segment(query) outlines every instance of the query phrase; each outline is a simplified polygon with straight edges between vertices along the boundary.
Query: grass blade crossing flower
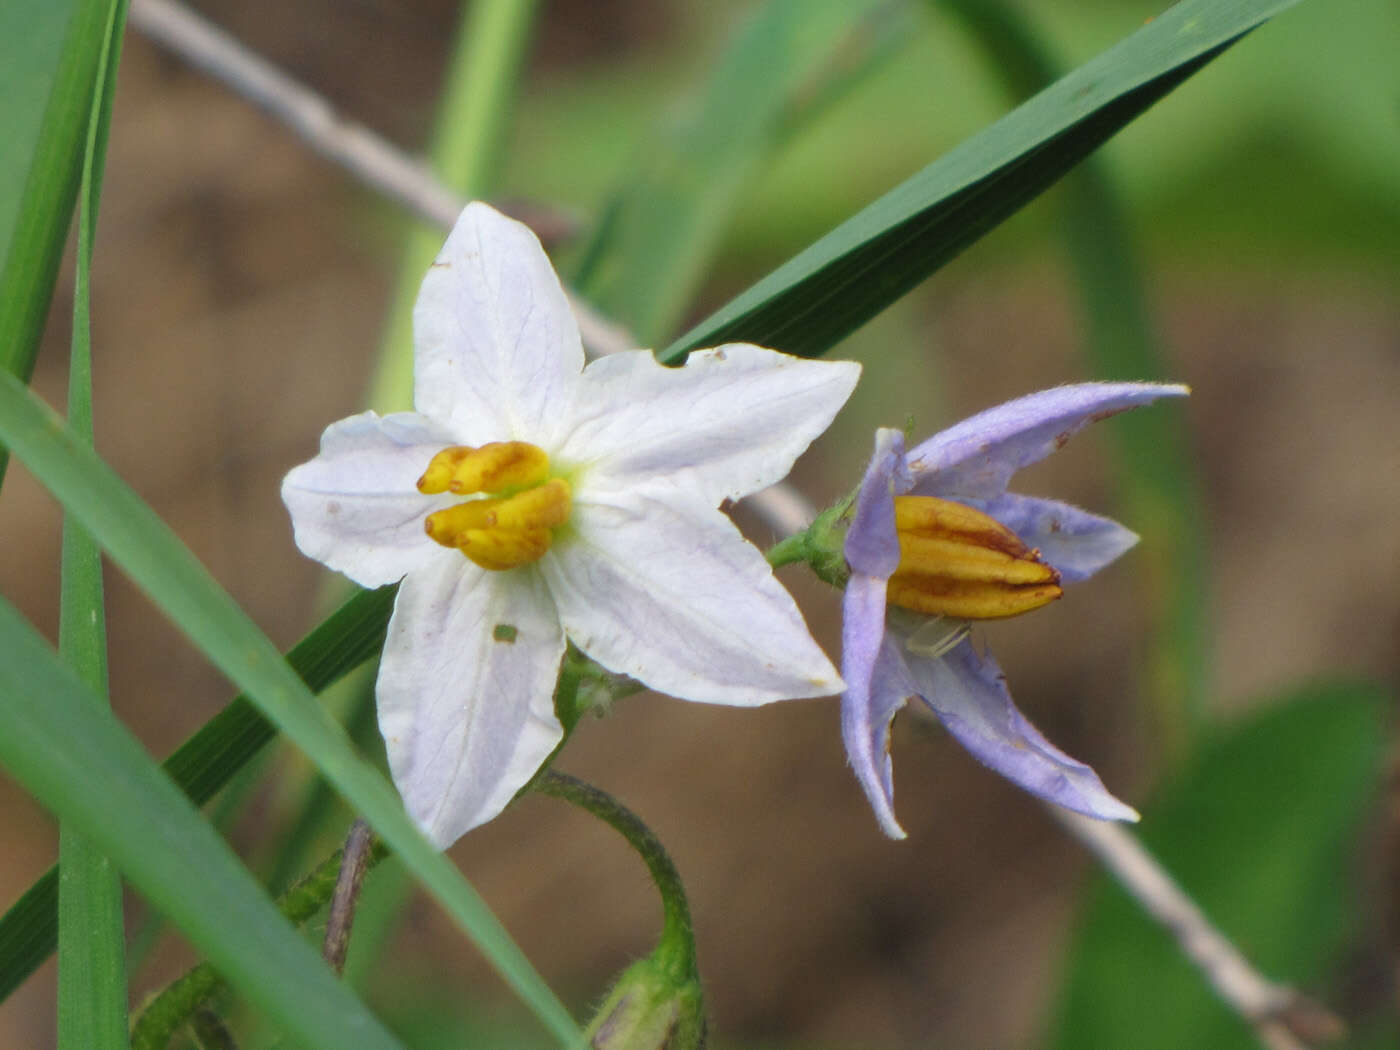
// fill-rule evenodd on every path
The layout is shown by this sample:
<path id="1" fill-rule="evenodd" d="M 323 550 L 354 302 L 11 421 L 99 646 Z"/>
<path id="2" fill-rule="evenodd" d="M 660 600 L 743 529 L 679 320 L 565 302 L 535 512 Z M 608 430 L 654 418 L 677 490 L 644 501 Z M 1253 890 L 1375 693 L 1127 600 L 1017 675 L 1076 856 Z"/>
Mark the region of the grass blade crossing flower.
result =
<path id="1" fill-rule="evenodd" d="M 683 368 L 664 368 L 645 350 L 611 355 L 585 367 L 577 326 L 549 261 L 529 229 L 478 203 L 467 206 L 423 283 L 415 312 L 415 413 L 354 415 L 327 428 L 317 457 L 289 472 L 282 489 L 301 551 L 369 588 L 402 579 L 376 685 L 379 714 L 393 776 L 414 819 L 442 847 L 499 813 L 562 738 L 552 698 L 567 638 L 604 667 L 681 698 L 740 706 L 840 691 L 844 685 L 758 550 L 747 543 L 717 506 L 777 482 L 847 400 L 860 373 L 854 363 L 806 361 L 742 343 L 691 354 Z"/>
<path id="2" fill-rule="evenodd" d="M 1019 398 L 978 414 L 934 436 L 906 453 L 901 432 L 887 428 L 877 432 L 875 452 L 856 496 L 854 519 L 843 543 L 850 574 L 844 598 L 842 730 L 850 761 L 884 831 L 893 838 L 905 837 L 893 813 L 892 765 L 888 750 L 890 721 L 911 697 L 919 697 L 973 756 L 1031 793 L 1072 810 L 1103 819 L 1137 820 L 1136 812 L 1109 794 L 1093 770 L 1053 747 L 1012 703 L 1002 672 L 990 654 L 979 653 L 968 636 L 969 622 L 1021 614 L 1060 596 L 1060 584 L 1082 581 L 1117 558 L 1137 541 L 1137 536 L 1117 523 L 1060 502 L 1008 493 L 1005 488 L 1014 472 L 1053 453 L 1084 425 L 1162 397 L 1188 394 L 1185 386 L 1138 383 L 1088 383 L 1057 388 Z"/>

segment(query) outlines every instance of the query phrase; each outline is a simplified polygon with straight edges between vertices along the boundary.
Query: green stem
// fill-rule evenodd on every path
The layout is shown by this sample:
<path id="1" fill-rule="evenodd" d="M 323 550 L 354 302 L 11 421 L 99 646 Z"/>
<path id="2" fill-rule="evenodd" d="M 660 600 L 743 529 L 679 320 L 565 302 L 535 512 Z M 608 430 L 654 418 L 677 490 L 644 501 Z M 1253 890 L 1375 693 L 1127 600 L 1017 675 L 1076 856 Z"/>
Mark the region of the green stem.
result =
<path id="1" fill-rule="evenodd" d="M 542 794 L 567 801 L 587 811 L 619 832 L 643 860 L 663 902 L 663 928 L 652 960 L 677 980 L 689 980 L 698 976 L 692 923 L 685 891 L 678 872 L 659 840 L 637 816 L 603 791 L 568 775 L 548 770 L 534 782 L 534 790 Z"/>
<path id="2" fill-rule="evenodd" d="M 766 559 L 773 568 L 778 568 L 793 563 L 807 561 L 809 556 L 808 534 L 803 532 L 778 542 L 766 552 Z"/>
<path id="3" fill-rule="evenodd" d="M 174 981 L 149 1001 L 136 1018 L 131 1031 L 131 1050 L 164 1050 L 179 1027 L 191 1018 L 204 1002 L 223 987 L 224 981 L 216 969 L 207 963 L 202 963 Z M 278 900 L 278 908 L 288 920 L 299 926 L 315 915 L 334 893 L 341 872 L 343 851 L 338 849 L 311 873 Z M 387 855 L 387 848 L 376 839 L 365 858 L 366 872 Z"/>

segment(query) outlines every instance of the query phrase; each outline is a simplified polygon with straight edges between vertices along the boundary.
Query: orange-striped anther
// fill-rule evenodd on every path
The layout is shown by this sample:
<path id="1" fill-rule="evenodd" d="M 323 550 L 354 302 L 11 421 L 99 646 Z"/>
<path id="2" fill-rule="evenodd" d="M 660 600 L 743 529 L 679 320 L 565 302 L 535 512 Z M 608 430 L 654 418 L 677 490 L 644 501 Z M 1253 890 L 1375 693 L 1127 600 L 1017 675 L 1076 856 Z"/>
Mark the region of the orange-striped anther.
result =
<path id="1" fill-rule="evenodd" d="M 547 453 L 525 442 L 499 442 L 477 448 L 452 447 L 435 454 L 417 487 L 426 494 L 449 492 L 466 495 L 485 493 L 484 498 L 470 499 L 426 516 L 425 531 L 436 543 L 460 550 L 468 558 L 485 569 L 506 570 L 535 562 L 551 548 L 555 530 L 567 522 L 571 507 L 571 487 L 563 478 L 548 479 L 549 463 Z"/>
<path id="2" fill-rule="evenodd" d="M 1004 618 L 1031 611 L 1062 596 L 1058 572 L 1041 560 L 1039 552 L 1026 546 L 1012 531 L 986 514 L 960 503 L 929 497 L 902 496 L 895 499 L 895 518 L 901 553 L 900 563 L 888 583 L 887 602 L 923 613 L 963 620 Z"/>
<path id="3" fill-rule="evenodd" d="M 547 453 L 527 442 L 512 441 L 489 443 L 478 448 L 459 446 L 445 448 L 434 456 L 416 486 L 423 494 L 436 494 L 450 491 L 457 494 L 492 493 L 538 484 L 548 477 L 549 462 Z"/>

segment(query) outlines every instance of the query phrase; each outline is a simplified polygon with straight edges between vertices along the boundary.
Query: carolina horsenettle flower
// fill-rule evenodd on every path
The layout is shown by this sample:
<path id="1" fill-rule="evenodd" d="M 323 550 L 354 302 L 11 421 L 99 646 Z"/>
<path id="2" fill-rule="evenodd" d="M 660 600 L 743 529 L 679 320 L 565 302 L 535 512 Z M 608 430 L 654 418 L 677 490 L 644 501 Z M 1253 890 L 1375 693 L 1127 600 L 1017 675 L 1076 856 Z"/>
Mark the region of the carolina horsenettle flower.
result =
<path id="1" fill-rule="evenodd" d="M 1027 612 L 1061 596 L 1060 585 L 1088 578 L 1137 543 L 1137 536 L 1117 523 L 1060 502 L 1007 493 L 1006 486 L 1014 471 L 1050 455 L 1086 424 L 1163 397 L 1187 395 L 1186 386 L 1133 383 L 1087 383 L 1043 391 L 991 408 L 931 437 L 906 454 L 903 435 L 892 428 L 877 431 L 875 452 L 857 493 L 854 519 L 843 543 L 850 576 L 844 598 L 842 728 L 849 759 L 884 831 L 893 838 L 905 837 L 893 813 L 892 765 L 888 751 L 890 721 L 911 697 L 919 697 L 974 757 L 1031 793 L 1072 810 L 1103 819 L 1137 820 L 1136 812 L 1109 794 L 1093 770 L 1053 747 L 1013 705 L 1002 672 L 990 654 L 979 654 L 968 637 L 969 623 Z"/>
<path id="2" fill-rule="evenodd" d="M 423 283 L 415 310 L 415 413 L 353 415 L 324 431 L 319 456 L 289 472 L 282 489 L 301 551 L 369 588 L 401 580 L 376 683 L 378 712 L 393 778 L 418 824 L 441 847 L 500 812 L 562 739 L 552 700 L 567 638 L 604 667 L 681 698 L 740 706 L 838 692 L 844 685 L 758 550 L 747 543 L 718 506 L 778 481 L 846 401 L 859 375 L 857 364 L 804 361 L 743 343 L 697 352 L 680 368 L 664 368 L 645 350 L 610 355 L 585 367 L 579 332 L 560 285 L 532 232 L 478 202 L 466 207 Z"/>

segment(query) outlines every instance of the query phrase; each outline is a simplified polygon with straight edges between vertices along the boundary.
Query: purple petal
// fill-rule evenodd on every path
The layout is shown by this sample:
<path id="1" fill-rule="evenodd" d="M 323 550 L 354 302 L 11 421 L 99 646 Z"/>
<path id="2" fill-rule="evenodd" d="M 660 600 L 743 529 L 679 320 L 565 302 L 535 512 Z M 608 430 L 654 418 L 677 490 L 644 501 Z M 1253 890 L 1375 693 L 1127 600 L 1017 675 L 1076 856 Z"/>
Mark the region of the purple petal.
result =
<path id="1" fill-rule="evenodd" d="M 1107 791 L 1093 769 L 1056 749 L 1029 723 L 1012 702 L 1001 669 L 989 655 L 979 657 L 969 640 L 963 642 L 939 660 L 911 658 L 907 664 L 921 695 L 949 731 L 978 760 L 1037 797 L 1095 818 L 1137 821 L 1138 814 Z"/>
<path id="2" fill-rule="evenodd" d="M 1008 493 L 987 502 L 979 508 L 1016 533 L 1028 546 L 1038 549 L 1043 559 L 1060 573 L 1063 583 L 1077 583 L 1087 578 L 1115 560 L 1138 542 L 1138 535 L 1111 519 L 1095 515 L 1063 502 Z"/>
<path id="3" fill-rule="evenodd" d="M 900 552 L 894 517 L 894 495 L 907 490 L 910 480 L 904 461 L 904 438 L 900 431 L 882 427 L 877 431 L 875 451 L 860 485 L 854 519 L 844 542 L 844 555 L 853 572 L 886 579 L 893 573 L 899 562 Z"/>
<path id="4" fill-rule="evenodd" d="M 848 758 L 884 832 L 894 839 L 906 837 L 893 814 L 892 765 L 888 750 L 890 722 L 913 691 L 899 651 L 885 635 L 885 579 L 853 574 L 843 597 L 843 645 L 842 674 L 848 686 L 842 697 L 842 730 Z"/>
<path id="5" fill-rule="evenodd" d="M 908 454 L 908 463 L 915 479 L 913 490 L 916 494 L 969 499 L 991 499 L 1003 493 L 1013 472 L 1050 455 L 1087 424 L 1167 396 L 1185 396 L 1190 389 L 1183 385 L 1136 383 L 1087 383 L 1060 387 L 1028 395 L 981 412 L 929 438 Z"/>

